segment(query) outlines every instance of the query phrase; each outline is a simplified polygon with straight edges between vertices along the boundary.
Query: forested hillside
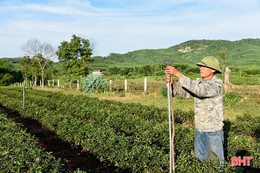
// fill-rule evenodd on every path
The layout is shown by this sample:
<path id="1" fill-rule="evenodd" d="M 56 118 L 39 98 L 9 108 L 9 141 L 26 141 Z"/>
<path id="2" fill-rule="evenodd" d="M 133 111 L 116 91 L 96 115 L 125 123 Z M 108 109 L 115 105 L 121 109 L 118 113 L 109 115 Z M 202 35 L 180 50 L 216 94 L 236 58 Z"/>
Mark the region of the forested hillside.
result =
<path id="1" fill-rule="evenodd" d="M 99 56 L 93 57 L 94 61 L 90 63 L 90 70 L 99 69 L 106 70 L 110 66 L 141 66 L 151 64 L 162 64 L 165 59 L 172 59 L 174 63 L 180 63 L 193 64 L 193 65 L 204 57 L 208 55 L 214 55 L 218 52 L 222 52 L 223 51 L 227 53 L 227 55 L 231 57 L 230 64 L 235 66 L 240 65 L 260 65 L 260 39 L 243 39 L 238 41 L 218 40 L 192 40 L 164 49 L 146 49 L 129 52 L 125 54 L 112 53 L 108 56 L 104 57 Z M 9 62 L 13 63 L 14 67 L 20 69 L 19 61 L 22 58 L 4 58 Z M 59 62 L 52 64 L 59 69 L 60 67 Z"/>
<path id="2" fill-rule="evenodd" d="M 224 51 L 231 57 L 230 62 L 231 65 L 239 65 L 237 64 L 246 65 L 260 65 L 260 39 L 245 39 L 237 41 L 217 40 L 192 40 L 170 47 L 166 49 L 148 49 L 138 50 L 124 54 L 111 53 L 108 57 L 94 57 L 94 61 L 91 66 L 100 66 L 101 67 L 114 64 L 115 65 L 137 65 L 156 64 L 162 64 L 164 59 L 172 59 L 174 63 L 181 63 L 194 64 L 202 58 L 208 55 L 214 55 L 218 52 Z"/>

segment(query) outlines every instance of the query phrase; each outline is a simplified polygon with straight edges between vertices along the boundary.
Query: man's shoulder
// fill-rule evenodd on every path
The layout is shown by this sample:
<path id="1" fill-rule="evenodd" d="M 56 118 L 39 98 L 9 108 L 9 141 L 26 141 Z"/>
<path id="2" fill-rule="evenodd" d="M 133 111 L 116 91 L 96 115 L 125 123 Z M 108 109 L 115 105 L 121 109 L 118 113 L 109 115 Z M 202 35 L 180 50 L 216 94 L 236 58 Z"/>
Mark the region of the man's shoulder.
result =
<path id="1" fill-rule="evenodd" d="M 212 82 L 215 82 L 220 84 L 223 85 L 223 81 L 215 76 L 212 77 Z"/>

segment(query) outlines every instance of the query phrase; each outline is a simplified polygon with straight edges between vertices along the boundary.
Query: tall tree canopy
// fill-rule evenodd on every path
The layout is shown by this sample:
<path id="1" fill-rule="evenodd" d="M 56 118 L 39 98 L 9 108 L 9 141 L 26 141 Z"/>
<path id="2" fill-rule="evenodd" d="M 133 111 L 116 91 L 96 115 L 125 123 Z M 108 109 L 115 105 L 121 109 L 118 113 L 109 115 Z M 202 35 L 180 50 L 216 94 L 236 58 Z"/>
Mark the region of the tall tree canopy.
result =
<path id="1" fill-rule="evenodd" d="M 28 56 L 24 56 L 23 58 L 19 63 L 21 66 L 21 68 L 24 74 L 25 78 L 25 84 L 27 85 L 28 74 L 30 71 L 32 62 L 31 61 L 30 57 Z"/>
<path id="2" fill-rule="evenodd" d="M 16 71 L 11 63 L 4 59 L 0 59 L 0 86 L 2 85 L 7 86 L 15 82 L 19 82 L 23 81 L 22 75 L 21 71 Z"/>
<path id="3" fill-rule="evenodd" d="M 21 48 L 21 50 L 25 52 L 26 56 L 29 56 L 33 61 L 38 62 L 40 70 L 41 70 L 42 83 L 42 87 L 44 87 L 44 73 L 48 64 L 50 64 L 52 60 L 56 57 L 56 51 L 49 43 L 43 42 L 37 39 L 29 39 L 31 40 L 27 40 L 27 41 Z M 37 68 L 33 68 L 31 69 L 35 69 L 35 78 L 37 82 L 37 78 L 36 74 L 38 70 Z"/>
<path id="4" fill-rule="evenodd" d="M 83 75 L 84 76 L 88 74 L 89 70 L 88 66 L 90 61 L 92 61 L 91 54 L 92 56 L 92 49 L 91 49 L 89 40 L 87 39 L 82 38 L 72 34 L 72 38 L 70 42 L 64 41 L 60 43 L 62 44 L 58 47 L 58 51 L 56 53 L 60 62 L 61 62 L 63 67 L 65 70 L 66 75 L 70 77 L 70 88 L 72 83 L 75 76 Z"/>

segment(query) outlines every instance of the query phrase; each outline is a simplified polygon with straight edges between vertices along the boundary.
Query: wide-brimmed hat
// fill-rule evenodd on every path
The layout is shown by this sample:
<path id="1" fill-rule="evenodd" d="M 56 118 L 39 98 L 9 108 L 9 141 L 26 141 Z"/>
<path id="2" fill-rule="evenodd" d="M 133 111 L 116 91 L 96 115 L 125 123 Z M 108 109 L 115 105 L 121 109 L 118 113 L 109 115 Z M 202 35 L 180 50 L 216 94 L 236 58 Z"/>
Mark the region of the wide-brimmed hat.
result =
<path id="1" fill-rule="evenodd" d="M 211 56 L 206 56 L 206 57 L 201 60 L 201 61 L 196 64 L 196 65 L 201 66 L 205 66 L 215 70 L 217 71 L 215 72 L 222 73 L 220 68 L 219 66 L 219 62 L 215 57 Z"/>

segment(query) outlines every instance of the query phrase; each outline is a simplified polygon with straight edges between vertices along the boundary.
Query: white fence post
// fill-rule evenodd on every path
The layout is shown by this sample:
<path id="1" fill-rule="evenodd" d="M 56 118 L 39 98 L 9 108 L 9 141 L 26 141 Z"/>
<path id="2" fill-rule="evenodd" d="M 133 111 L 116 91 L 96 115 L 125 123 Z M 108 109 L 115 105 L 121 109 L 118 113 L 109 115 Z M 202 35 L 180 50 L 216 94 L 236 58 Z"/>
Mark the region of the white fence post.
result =
<path id="1" fill-rule="evenodd" d="M 112 80 L 110 80 L 110 92 L 112 89 Z"/>
<path id="2" fill-rule="evenodd" d="M 147 90 L 147 78 L 144 78 L 144 92 L 148 91 Z"/>
<path id="3" fill-rule="evenodd" d="M 48 80 L 48 85 L 50 88 L 50 80 Z"/>
<path id="4" fill-rule="evenodd" d="M 52 80 L 52 86 L 54 86 L 54 80 Z"/>
<path id="5" fill-rule="evenodd" d="M 127 79 L 125 79 L 125 91 L 127 91 Z"/>
<path id="6" fill-rule="evenodd" d="M 59 80 L 58 79 L 58 89 L 60 85 Z"/>
<path id="7" fill-rule="evenodd" d="M 77 80 L 77 90 L 79 90 L 79 80 Z"/>

